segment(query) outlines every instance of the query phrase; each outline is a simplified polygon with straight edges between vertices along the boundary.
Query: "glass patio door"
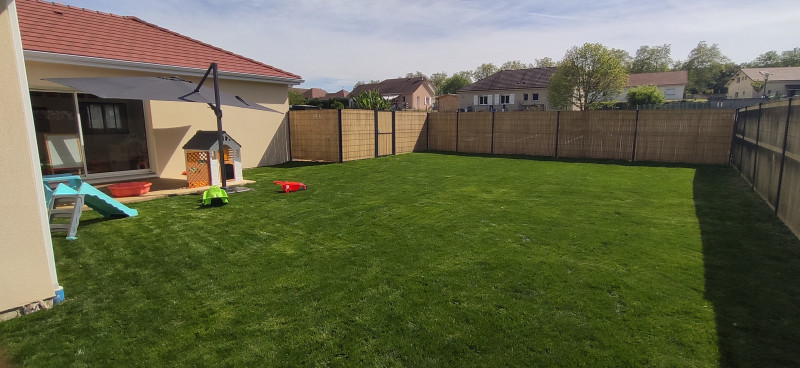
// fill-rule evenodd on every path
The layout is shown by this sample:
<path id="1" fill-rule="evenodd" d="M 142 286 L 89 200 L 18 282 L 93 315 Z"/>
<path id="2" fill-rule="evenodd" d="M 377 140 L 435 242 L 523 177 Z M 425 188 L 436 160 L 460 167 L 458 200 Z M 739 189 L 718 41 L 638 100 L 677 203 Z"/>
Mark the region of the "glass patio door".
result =
<path id="1" fill-rule="evenodd" d="M 78 94 L 78 107 L 83 137 L 87 171 L 89 175 L 96 174 L 126 172 L 143 170 L 148 171 L 150 167 L 147 145 L 143 106 L 141 101 L 132 100 L 101 99 L 90 95 Z"/>
<path id="2" fill-rule="evenodd" d="M 31 98 L 39 152 L 43 175 L 67 173 L 99 177 L 150 172 L 143 103 L 138 100 L 101 99 L 92 95 L 68 93 L 31 91 Z"/>

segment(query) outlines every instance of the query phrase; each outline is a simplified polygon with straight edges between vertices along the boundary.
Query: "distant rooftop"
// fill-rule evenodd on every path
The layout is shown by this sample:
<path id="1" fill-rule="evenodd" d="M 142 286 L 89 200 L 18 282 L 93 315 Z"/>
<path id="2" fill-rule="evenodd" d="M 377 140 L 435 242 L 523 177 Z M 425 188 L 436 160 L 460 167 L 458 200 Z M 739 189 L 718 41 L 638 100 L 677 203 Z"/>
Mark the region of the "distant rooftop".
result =
<path id="1" fill-rule="evenodd" d="M 688 71 L 670 71 L 668 72 L 640 73 L 634 74 L 630 74 L 629 77 L 628 87 L 633 87 L 649 85 L 659 86 L 662 85 L 683 85 L 688 83 Z"/>
<path id="2" fill-rule="evenodd" d="M 541 88 L 547 88 L 549 84 L 550 79 L 555 72 L 556 68 L 529 68 L 531 69 L 507 70 L 502 70 L 485 78 L 464 87 L 459 91 L 480 91 L 503 90 L 518 89 Z"/>

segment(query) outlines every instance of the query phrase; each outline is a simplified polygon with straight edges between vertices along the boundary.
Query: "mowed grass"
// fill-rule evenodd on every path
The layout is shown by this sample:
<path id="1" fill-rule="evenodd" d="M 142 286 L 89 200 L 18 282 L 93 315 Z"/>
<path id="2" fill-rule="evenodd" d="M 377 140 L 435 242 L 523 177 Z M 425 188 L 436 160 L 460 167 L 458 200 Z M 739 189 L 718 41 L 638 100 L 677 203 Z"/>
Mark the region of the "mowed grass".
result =
<path id="1" fill-rule="evenodd" d="M 85 213 L 75 242 L 53 237 L 58 273 L 68 299 L 56 308 L 0 323 L 0 350 L 19 366 L 431 366 L 608 366 L 761 366 L 798 364 L 800 244 L 729 167 L 642 166 L 611 162 L 577 162 L 436 154 L 409 154 L 340 164 L 290 164 L 246 171 L 245 176 L 258 181 L 249 192 L 232 194 L 228 206 L 203 208 L 199 196 L 174 197 L 134 205 L 139 217 L 104 221 L 92 212 Z M 303 180 L 309 190 L 288 194 L 278 193 L 273 180 Z"/>

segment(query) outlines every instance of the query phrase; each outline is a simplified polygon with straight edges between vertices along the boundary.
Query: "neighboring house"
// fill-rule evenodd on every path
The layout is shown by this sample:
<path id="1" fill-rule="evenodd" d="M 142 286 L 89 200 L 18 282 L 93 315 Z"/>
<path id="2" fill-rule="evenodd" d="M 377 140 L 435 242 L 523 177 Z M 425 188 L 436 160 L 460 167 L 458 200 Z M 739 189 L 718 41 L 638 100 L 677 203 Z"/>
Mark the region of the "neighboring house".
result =
<path id="1" fill-rule="evenodd" d="M 328 100 L 336 98 L 347 98 L 350 94 L 345 90 L 341 90 L 337 92 L 330 93 L 323 89 L 319 88 L 312 88 L 308 89 L 300 88 L 291 88 L 291 90 L 297 92 L 304 98 L 308 100 L 314 99 L 323 100 Z"/>
<path id="2" fill-rule="evenodd" d="M 632 88 L 641 86 L 652 85 L 657 87 L 664 95 L 667 101 L 674 100 L 682 100 L 685 96 L 686 85 L 688 84 L 688 71 L 671 71 L 669 72 L 641 73 L 629 74 L 629 81 L 620 99 L 618 100 L 626 100 L 628 91 Z"/>
<path id="3" fill-rule="evenodd" d="M 437 97 L 437 111 L 442 112 L 455 112 L 459 110 L 459 99 L 457 94 L 445 94 Z"/>
<path id="4" fill-rule="evenodd" d="M 414 110 L 431 110 L 435 94 L 433 86 L 427 78 L 421 77 L 414 77 L 412 78 L 406 78 L 388 79 L 378 83 L 364 84 L 358 86 L 350 93 L 350 97 L 358 96 L 363 92 L 376 90 L 386 99 L 390 101 L 397 110 L 409 109 Z M 353 104 L 351 99 L 351 106 Z"/>
<path id="5" fill-rule="evenodd" d="M 728 90 L 726 98 L 731 99 L 738 99 L 761 98 L 762 96 L 791 97 L 800 94 L 800 67 L 771 67 L 769 68 L 742 68 L 727 82 L 726 87 Z M 766 81 L 766 87 L 762 86 Z"/>
<path id="6" fill-rule="evenodd" d="M 531 69 L 509 70 L 503 70 L 467 86 L 458 91 L 459 103 L 459 108 L 468 111 L 510 111 L 533 110 L 553 110 L 549 102 L 547 89 L 551 78 L 556 68 L 531 68 Z"/>
<path id="7" fill-rule="evenodd" d="M 53 3 L 30 0 L 16 0 L 16 5 L 40 161 L 45 174 L 67 172 L 79 174 L 88 180 L 105 180 L 153 176 L 182 179 L 186 161 L 181 148 L 198 130 L 216 130 L 216 117 L 205 103 L 101 99 L 43 79 L 48 78 L 115 77 L 124 76 L 175 76 L 198 83 L 212 61 L 218 63 L 221 91 L 276 110 L 280 113 L 251 110 L 224 106 L 224 130 L 241 144 L 242 164 L 244 168 L 281 163 L 288 160 L 285 117 L 289 87 L 303 82 L 300 76 L 224 50 L 146 22 L 132 16 L 119 16 Z M 75 163 L 69 167 L 63 166 L 64 154 L 53 145 L 66 140 L 73 142 L 71 157 Z"/>

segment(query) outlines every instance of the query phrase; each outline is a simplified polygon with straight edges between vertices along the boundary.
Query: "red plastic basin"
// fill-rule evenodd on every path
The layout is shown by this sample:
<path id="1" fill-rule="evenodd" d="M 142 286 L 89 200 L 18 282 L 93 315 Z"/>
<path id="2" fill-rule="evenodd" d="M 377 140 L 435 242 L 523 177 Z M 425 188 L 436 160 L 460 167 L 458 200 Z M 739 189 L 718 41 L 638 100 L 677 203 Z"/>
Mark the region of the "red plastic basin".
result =
<path id="1" fill-rule="evenodd" d="M 305 190 L 307 189 L 305 184 L 300 182 L 282 181 L 274 181 L 273 183 L 281 186 L 281 188 L 283 192 L 287 193 L 300 190 L 300 189 Z"/>
<path id="2" fill-rule="evenodd" d="M 148 182 L 130 182 L 126 183 L 120 183 L 109 185 L 108 187 L 113 197 L 121 197 L 138 196 L 149 192 L 152 183 Z"/>

